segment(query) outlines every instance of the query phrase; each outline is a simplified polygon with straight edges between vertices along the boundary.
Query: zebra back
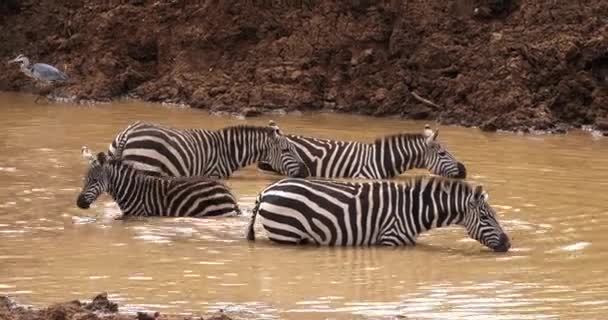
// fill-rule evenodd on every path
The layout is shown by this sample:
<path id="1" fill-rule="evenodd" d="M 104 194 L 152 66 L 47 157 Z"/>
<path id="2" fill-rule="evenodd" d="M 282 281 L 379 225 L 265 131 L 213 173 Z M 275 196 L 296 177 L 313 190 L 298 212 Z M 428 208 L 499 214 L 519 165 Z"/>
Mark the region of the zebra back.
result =
<path id="1" fill-rule="evenodd" d="M 257 161 L 267 161 L 275 169 L 286 173 L 292 176 L 307 176 L 306 168 L 287 139 L 281 133 L 276 125 L 263 127 L 242 125 L 223 128 L 219 130 L 187 129 L 177 129 L 144 122 L 136 122 L 119 133 L 110 146 L 109 151 L 113 158 L 125 160 L 135 165 L 137 169 L 141 170 L 153 175 L 182 176 L 192 176 L 199 175 L 218 178 L 228 178 L 234 171 Z"/>
<path id="2" fill-rule="evenodd" d="M 119 132 L 116 136 L 114 140 L 110 144 L 108 150 L 108 154 L 111 158 L 118 159 L 122 159 L 122 153 L 124 149 L 128 139 L 129 133 L 135 129 L 140 126 L 146 125 L 146 123 L 142 121 L 137 121 Z"/>
<path id="3" fill-rule="evenodd" d="M 461 178 L 466 178 L 466 169 L 463 164 L 459 162 L 440 144 L 436 140 L 438 131 L 434 132 L 427 127 L 422 134 L 416 134 L 406 133 L 389 135 L 378 138 L 373 143 L 365 143 L 353 141 L 343 141 L 293 135 L 286 135 L 305 164 L 313 177 L 328 178 L 390 179 L 399 175 L 408 170 L 416 168 L 425 168 L 435 174 L 446 177 Z M 275 171 L 267 164 L 262 162 L 257 164 L 260 171 Z"/>

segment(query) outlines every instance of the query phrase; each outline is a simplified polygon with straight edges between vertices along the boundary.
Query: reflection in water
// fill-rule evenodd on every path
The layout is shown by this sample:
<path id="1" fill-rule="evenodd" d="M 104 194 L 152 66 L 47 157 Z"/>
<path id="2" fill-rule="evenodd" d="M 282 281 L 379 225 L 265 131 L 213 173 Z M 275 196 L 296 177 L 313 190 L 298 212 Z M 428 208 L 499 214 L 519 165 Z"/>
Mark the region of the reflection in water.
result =
<path id="1" fill-rule="evenodd" d="M 211 116 L 201 111 L 124 102 L 88 107 L 55 104 L 35 105 L 29 96 L 1 94 L 0 169 L 0 293 L 13 295 L 21 302 L 37 305 L 91 296 L 103 290 L 130 310 L 195 313 L 219 309 L 251 319 L 256 315 L 271 319 L 384 319 L 399 315 L 417 319 L 485 319 L 602 318 L 608 311 L 608 277 L 605 273 L 608 249 L 608 198 L 604 197 L 608 180 L 608 139 L 594 139 L 586 133 L 574 132 L 565 136 L 524 136 L 484 133 L 474 129 L 442 127 L 441 142 L 468 166 L 471 181 L 483 184 L 489 191 L 491 201 L 514 246 L 508 254 L 494 254 L 469 238 L 461 227 L 452 227 L 423 234 L 416 248 L 346 248 L 280 247 L 262 239 L 250 244 L 243 238 L 256 193 L 280 177 L 258 173 L 253 166 L 241 171 L 226 181 L 236 194 L 245 216 L 219 219 L 145 219 L 129 221 L 114 221 L 119 212 L 115 204 L 105 195 L 89 210 L 79 210 L 75 204 L 87 163 L 80 159 L 80 147 L 85 144 L 97 151 L 105 150 L 116 133 L 134 120 L 147 120 L 175 126 L 217 128 L 246 122 L 238 119 Z M 419 132 L 425 123 L 332 114 L 268 117 L 246 120 L 251 124 L 264 125 L 273 117 L 284 131 L 327 138 L 370 141 L 383 134 L 407 131 Z"/>

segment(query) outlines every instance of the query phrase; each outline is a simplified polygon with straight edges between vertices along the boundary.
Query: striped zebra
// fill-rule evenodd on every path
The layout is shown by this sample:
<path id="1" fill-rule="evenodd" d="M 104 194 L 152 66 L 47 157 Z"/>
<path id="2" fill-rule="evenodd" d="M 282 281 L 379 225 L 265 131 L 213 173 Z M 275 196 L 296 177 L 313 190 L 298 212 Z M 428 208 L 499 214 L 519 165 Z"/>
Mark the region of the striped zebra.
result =
<path id="1" fill-rule="evenodd" d="M 410 169 L 417 168 L 427 168 L 432 174 L 459 179 L 466 179 L 466 168 L 437 141 L 438 131 L 433 132 L 427 124 L 423 134 L 397 134 L 387 136 L 377 139 L 371 144 L 351 141 L 340 141 L 293 135 L 285 135 L 295 147 L 300 158 L 304 161 L 312 177 L 325 178 L 389 179 L 397 176 Z M 258 162 L 258 169 L 264 172 L 282 173 L 265 162 Z"/>
<path id="2" fill-rule="evenodd" d="M 216 131 L 199 129 L 177 129 L 140 121 L 132 124 L 120 132 L 109 146 L 108 154 L 115 159 L 122 159 L 130 163 L 138 169 L 152 175 L 180 177 L 189 176 L 203 176 L 217 178 L 228 178 L 234 171 L 258 161 L 265 161 L 273 169 L 292 177 L 306 177 L 308 173 L 307 168 L 297 154 L 294 147 L 281 132 L 278 126 L 272 122 L 270 126 L 237 126 L 227 127 Z"/>
<path id="3" fill-rule="evenodd" d="M 390 181 L 358 182 L 341 182 L 325 180 L 309 180 L 294 178 L 286 178 L 271 185 L 259 194 L 249 225 L 247 236 L 249 240 L 255 240 L 254 227 L 257 214 L 262 217 L 262 223 L 270 240 L 280 243 L 292 244 L 311 243 L 319 245 L 339 246 L 384 245 L 392 246 L 403 245 L 414 245 L 418 235 L 430 229 L 457 224 L 465 227 L 470 237 L 497 252 L 506 252 L 510 247 L 510 241 L 497 220 L 495 210 L 488 204 L 488 195 L 480 186 L 474 187 L 462 180 L 448 179 L 440 177 L 416 177 L 407 182 L 399 183 Z"/>
<path id="4" fill-rule="evenodd" d="M 83 188 L 76 201 L 77 206 L 82 209 L 87 209 L 102 193 L 107 192 L 117 203 L 123 213 L 123 217 L 134 216 L 152 216 L 197 217 L 238 215 L 242 214 L 237 205 L 236 200 L 229 188 L 217 180 L 200 177 L 157 177 L 148 175 L 139 171 L 121 160 L 109 159 L 103 151 L 94 158 L 84 146 L 82 152 L 84 157 L 88 159 L 90 163 Z"/>

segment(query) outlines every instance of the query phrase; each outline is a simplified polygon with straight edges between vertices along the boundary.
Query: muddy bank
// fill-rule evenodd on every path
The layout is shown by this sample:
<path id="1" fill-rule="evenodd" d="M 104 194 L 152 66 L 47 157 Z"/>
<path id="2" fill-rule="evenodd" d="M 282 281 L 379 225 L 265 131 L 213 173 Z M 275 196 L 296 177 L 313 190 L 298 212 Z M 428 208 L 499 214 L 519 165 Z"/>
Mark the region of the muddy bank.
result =
<path id="1" fill-rule="evenodd" d="M 165 315 L 157 313 L 119 314 L 119 307 L 116 303 L 109 301 L 106 294 L 100 294 L 94 298 L 90 303 L 84 303 L 77 300 L 68 302 L 55 304 L 43 309 L 37 309 L 27 308 L 19 306 L 9 298 L 0 295 L 0 319 L 5 320 L 95 320 L 99 319 L 118 320 L 237 320 L 220 312 L 215 315 L 183 317 L 185 316 Z"/>
<path id="2" fill-rule="evenodd" d="M 80 99 L 105 100 L 127 95 L 151 101 L 182 103 L 212 111 L 238 112 L 250 116 L 273 110 L 330 110 L 379 116 L 394 115 L 415 119 L 436 119 L 443 123 L 478 126 L 486 130 L 543 130 L 562 131 L 568 127 L 592 124 L 608 115 L 608 2 L 601 0 L 569 1 L 538 0 L 392 1 L 328 1 L 302 0 L 270 1 L 177 0 L 172 1 L 133 0 L 6 0 L 0 6 L 1 43 L 0 57 L 4 62 L 22 52 L 35 60 L 54 64 L 72 76 L 73 83 L 54 89 L 55 94 Z M 0 90 L 36 90 L 16 66 L 8 67 L 0 76 Z"/>

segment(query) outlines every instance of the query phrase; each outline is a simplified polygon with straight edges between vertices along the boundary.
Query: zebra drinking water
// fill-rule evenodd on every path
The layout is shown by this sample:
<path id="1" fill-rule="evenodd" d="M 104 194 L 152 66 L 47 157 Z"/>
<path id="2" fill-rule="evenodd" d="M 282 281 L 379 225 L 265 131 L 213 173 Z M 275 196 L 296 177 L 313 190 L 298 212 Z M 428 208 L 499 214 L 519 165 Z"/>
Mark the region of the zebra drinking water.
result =
<path id="1" fill-rule="evenodd" d="M 247 237 L 250 241 L 255 239 L 254 226 L 257 215 L 261 215 L 263 227 L 267 231 L 269 239 L 275 242 L 292 244 L 309 243 L 334 246 L 386 245 L 390 246 L 415 244 L 417 236 L 424 231 L 453 224 L 457 224 L 465 227 L 470 237 L 497 252 L 507 252 L 510 247 L 510 241 L 497 220 L 495 210 L 488 204 L 488 196 L 481 186 L 473 187 L 464 181 L 437 177 L 417 177 L 406 183 L 397 183 L 389 181 L 363 182 L 358 183 L 286 178 L 267 187 L 259 195 L 249 224 Z"/>
<path id="2" fill-rule="evenodd" d="M 100 153 L 94 158 L 85 146 L 82 150 L 83 156 L 91 162 L 85 178 L 85 184 L 76 201 L 78 208 L 87 209 L 104 192 L 109 193 L 119 206 L 124 216 L 154 216 L 197 217 L 237 215 L 241 214 L 234 197 L 227 186 L 216 180 L 200 177 L 184 177 L 180 178 L 168 177 L 157 177 L 144 174 L 121 160 L 108 159 L 105 153 Z"/>
<path id="3" fill-rule="evenodd" d="M 426 168 L 432 173 L 441 176 L 462 179 L 466 178 L 466 168 L 437 141 L 438 131 L 433 132 L 427 124 L 423 134 L 396 134 L 383 137 L 370 144 L 351 141 L 340 141 L 293 135 L 285 135 L 294 146 L 300 158 L 304 161 L 312 177 L 327 178 L 389 179 L 397 176 L 410 169 L 417 168 Z M 258 162 L 258 169 L 266 172 L 283 173 L 264 162 Z"/>
<path id="4" fill-rule="evenodd" d="M 227 178 L 236 170 L 258 161 L 265 161 L 273 169 L 293 177 L 304 177 L 308 176 L 307 168 L 299 157 L 293 146 L 274 123 L 269 126 L 233 126 L 214 131 L 199 129 L 177 129 L 144 122 L 135 122 L 120 132 L 111 144 L 108 153 L 112 158 L 124 160 L 132 164 L 138 169 L 152 175 L 171 176 L 177 177 L 184 176 L 202 176 L 220 178 Z"/>

